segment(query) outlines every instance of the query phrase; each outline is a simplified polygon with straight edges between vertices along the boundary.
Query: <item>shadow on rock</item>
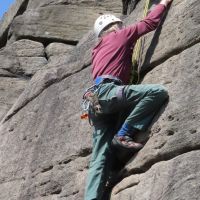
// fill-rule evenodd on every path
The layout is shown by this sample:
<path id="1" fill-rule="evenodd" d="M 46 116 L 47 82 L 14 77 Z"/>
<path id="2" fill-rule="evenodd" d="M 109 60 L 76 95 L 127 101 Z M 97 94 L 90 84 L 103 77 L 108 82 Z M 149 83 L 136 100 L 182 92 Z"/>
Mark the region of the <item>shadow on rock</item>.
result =
<path id="1" fill-rule="evenodd" d="M 142 65 L 140 70 L 142 74 L 141 75 L 142 77 L 141 78 L 145 76 L 145 74 L 149 72 L 153 67 L 149 67 L 151 59 L 155 51 L 157 45 L 159 41 L 159 39 L 162 29 L 162 27 L 168 14 L 169 10 L 171 6 L 171 4 L 168 9 L 165 13 L 161 21 L 159 26 L 156 30 L 153 37 L 151 42 L 147 50 L 144 61 Z"/>

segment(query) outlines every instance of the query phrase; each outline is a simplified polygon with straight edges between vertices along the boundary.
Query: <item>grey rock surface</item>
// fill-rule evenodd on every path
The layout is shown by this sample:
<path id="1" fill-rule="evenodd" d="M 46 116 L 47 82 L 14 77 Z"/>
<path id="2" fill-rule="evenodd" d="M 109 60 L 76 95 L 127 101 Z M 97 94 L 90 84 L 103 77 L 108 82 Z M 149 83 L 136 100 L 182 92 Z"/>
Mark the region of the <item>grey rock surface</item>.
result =
<path id="1" fill-rule="evenodd" d="M 188 2 L 187 0 L 182 1 L 178 0 L 172 3 L 172 5 L 163 17 L 163 19 L 158 28 L 155 32 L 150 33 L 145 36 L 143 44 L 144 48 L 142 51 L 142 60 L 141 71 L 149 71 L 149 70 L 163 62 L 170 57 L 179 53 L 188 47 L 192 46 L 200 41 L 200 27 L 199 29 L 200 20 L 199 22 L 200 16 L 200 1 L 196 0 L 192 0 Z M 142 19 L 142 14 L 138 15 L 138 13 L 143 13 L 143 2 L 141 1 L 138 5 L 135 11 L 126 20 L 128 25 L 133 22 L 138 21 Z"/>
<path id="2" fill-rule="evenodd" d="M 0 103 L 1 105 L 0 118 L 1 120 L 16 101 L 30 79 L 30 77 L 47 64 L 47 61 L 45 57 L 44 47 L 41 43 L 29 40 L 19 40 L 10 45 L 7 46 L 0 50 L 0 80 L 1 78 L 0 87 Z"/>
<path id="3" fill-rule="evenodd" d="M 119 183 L 113 191 L 113 195 L 111 200 L 127 200 L 131 199 L 138 200 L 147 200 L 145 199 L 154 200 L 162 199 L 169 200 L 180 199 L 185 200 L 192 199 L 194 200 L 199 198 L 200 194 L 200 184 L 198 180 L 200 177 L 200 165 L 199 161 L 200 151 L 196 150 L 178 156 L 168 161 L 163 161 L 156 164 L 146 172 L 139 175 L 133 175 Z"/>
<path id="4" fill-rule="evenodd" d="M 113 12 L 112 8 L 108 9 L 101 6 L 94 6 L 96 5 L 91 6 L 75 5 L 72 4 L 68 5 L 54 5 L 42 7 L 42 6 L 36 9 L 31 9 L 27 10 L 24 14 L 17 17 L 15 19 L 11 25 L 10 31 L 8 36 L 11 37 L 11 41 L 14 41 L 21 37 L 26 38 L 33 38 L 47 40 L 62 42 L 67 42 L 72 44 L 76 44 L 81 38 L 84 34 L 88 32 L 93 27 L 94 21 L 99 15 L 99 13 L 109 12 Z"/>
<path id="5" fill-rule="evenodd" d="M 67 78 L 56 84 L 54 84 L 44 90 L 38 97 L 34 99 L 25 106 L 10 120 L 6 123 L 2 124 L 1 129 L 1 135 L 2 141 L 8 141 L 0 147 L 2 153 L 1 157 L 2 161 L 0 165 L 1 171 L 0 177 L 1 183 L 8 182 L 12 182 L 12 179 L 22 181 L 24 186 L 20 188 L 21 195 L 18 199 L 25 199 L 28 197 L 31 199 L 57 194 L 60 199 L 74 194 L 73 199 L 82 198 L 86 169 L 88 166 L 88 156 L 91 151 L 91 131 L 87 121 L 80 121 L 80 110 L 79 101 L 75 101 L 81 98 L 83 88 L 87 85 L 79 80 L 86 79 L 88 73 L 88 69 L 84 70 Z M 26 120 L 26 126 L 22 121 Z M 11 156 L 13 159 L 6 159 Z M 88 84 L 91 82 L 87 79 Z"/>
<path id="6" fill-rule="evenodd" d="M 47 55 L 48 59 L 49 58 L 52 56 L 60 56 L 64 54 L 71 54 L 69 53 L 73 50 L 74 46 L 73 45 L 69 45 L 61 43 L 51 43 L 46 47 L 45 51 Z"/>
<path id="7" fill-rule="evenodd" d="M 4 46 L 7 42 L 7 36 L 10 25 L 12 22 L 15 16 L 19 14 L 22 14 L 26 8 L 28 1 L 29 0 L 16 0 L 11 6 L 8 12 L 5 13 L 3 17 L 0 21 L 0 48 Z"/>
<path id="8" fill-rule="evenodd" d="M 6 73 L 2 74 L 5 76 L 1 77 L 2 75 L 1 70 L 0 72 L 0 110 L 0 120 L 2 119 L 9 109 L 10 109 L 24 89 L 26 84 L 27 84 L 27 80 L 22 79 L 14 77 L 12 77 L 12 74 Z"/>
<path id="9" fill-rule="evenodd" d="M 85 182 L 92 146 L 92 127 L 89 126 L 88 121 L 80 120 L 81 110 L 80 105 L 83 92 L 85 88 L 89 87 L 92 83 L 90 75 L 91 71 L 91 50 L 96 41 L 92 31 L 87 32 L 93 24 L 83 24 L 78 31 L 74 29 L 76 23 L 81 24 L 79 20 L 81 14 L 89 21 L 101 11 L 112 11 L 117 13 L 121 8 L 117 1 L 98 1 L 92 2 L 80 1 L 29 0 L 26 11 L 14 19 L 9 34 L 10 39 L 5 47 L 0 52 L 1 61 L 0 74 L 0 99 L 3 103 L 0 115 L 0 200 L 83 200 Z M 199 65 L 200 60 L 199 31 L 199 0 L 185 1 L 178 0 L 173 2 L 160 32 L 150 33 L 146 39 L 144 46 L 147 53 L 150 48 L 152 53 L 146 61 L 143 54 L 143 72 L 153 69 L 146 74 L 142 83 L 159 83 L 165 85 L 169 93 L 169 101 L 147 133 L 142 133 L 135 139 L 145 143 L 144 147 L 139 153 L 134 155 L 125 167 L 122 181 L 114 187 L 111 199 L 116 200 L 136 199 L 193 200 L 199 199 L 199 171 L 200 137 L 199 123 L 200 119 L 199 94 L 199 80 L 200 76 Z M 126 19 L 126 25 L 141 18 L 145 0 L 139 2 L 135 10 Z M 43 63 L 40 59 L 44 59 L 46 64 L 39 66 L 32 74 L 31 80 L 24 80 L 21 73 L 16 73 L 19 68 L 24 73 L 28 73 L 34 63 Z M 67 43 L 75 44 L 79 43 L 68 51 Z M 67 17 L 69 13 L 74 23 L 70 24 Z M 7 101 L 9 106 L 4 106 Z"/>
<path id="10" fill-rule="evenodd" d="M 3 120 L 3 121 L 8 119 L 12 116 L 25 105 L 30 101 L 35 98 L 44 90 L 51 85 L 55 83 L 60 81 L 65 78 L 80 71 L 86 67 L 90 65 L 91 49 L 95 42 L 94 36 L 95 35 L 90 32 L 89 33 L 85 35 L 76 47 L 76 48 L 73 53 L 69 56 L 63 58 L 62 56 L 60 60 L 54 60 L 48 63 L 47 67 L 44 69 L 35 74 L 31 80 L 28 87 L 25 90 L 13 106 L 6 115 Z M 83 78 L 82 83 L 86 80 Z"/>
<path id="11" fill-rule="evenodd" d="M 1 62 L 0 64 L 0 68 L 8 71 L 14 74 L 18 75 L 31 76 L 36 73 L 36 72 L 47 64 L 47 61 L 45 57 L 44 47 L 41 43 L 29 40 L 19 40 L 10 45 L 7 46 L 0 51 L 0 58 Z"/>
<path id="12" fill-rule="evenodd" d="M 36 9 L 40 7 L 46 7 L 54 5 L 76 5 L 80 7 L 84 7 L 82 6 L 89 7 L 93 7 L 98 13 L 102 7 L 104 11 L 112 11 L 117 13 L 121 13 L 121 9 L 122 3 L 121 1 L 117 0 L 111 2 L 108 0 L 71 0 L 42 0 L 44 1 L 36 0 L 29 0 L 29 2 L 27 8 L 30 9 Z M 81 19 L 83 19 L 82 17 Z"/>

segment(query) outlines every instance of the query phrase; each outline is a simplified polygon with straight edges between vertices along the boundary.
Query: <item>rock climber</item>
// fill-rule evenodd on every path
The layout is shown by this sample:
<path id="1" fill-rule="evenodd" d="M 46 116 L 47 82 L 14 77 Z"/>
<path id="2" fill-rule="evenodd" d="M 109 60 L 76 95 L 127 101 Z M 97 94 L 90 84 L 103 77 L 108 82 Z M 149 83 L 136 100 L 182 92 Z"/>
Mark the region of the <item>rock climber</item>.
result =
<path id="1" fill-rule="evenodd" d="M 127 149 L 134 152 L 139 151 L 144 145 L 133 140 L 133 136 L 137 133 L 142 131 L 146 131 L 156 113 L 160 110 L 161 107 L 168 98 L 168 94 L 166 90 L 163 86 L 156 84 L 149 84 L 129 85 L 132 62 L 132 56 L 133 48 L 138 38 L 151 31 L 155 30 L 158 26 L 163 14 L 171 0 L 161 0 L 159 4 L 150 12 L 146 18 L 135 24 L 124 27 L 122 21 L 118 18 L 110 14 L 101 15 L 95 22 L 94 26 L 94 30 L 99 40 L 92 52 L 92 75 L 94 82 L 94 86 L 90 88 L 87 93 L 85 93 L 84 98 L 90 97 L 91 102 L 89 110 L 90 119 L 94 126 L 93 141 L 93 147 L 84 199 L 87 200 L 102 200 L 102 196 L 109 171 L 110 164 L 109 159 L 111 146 Z M 118 121 L 119 117 L 119 113 L 122 113 L 128 110 L 129 111 L 127 116 L 120 122 Z M 93 103 L 91 99 L 95 100 Z"/>

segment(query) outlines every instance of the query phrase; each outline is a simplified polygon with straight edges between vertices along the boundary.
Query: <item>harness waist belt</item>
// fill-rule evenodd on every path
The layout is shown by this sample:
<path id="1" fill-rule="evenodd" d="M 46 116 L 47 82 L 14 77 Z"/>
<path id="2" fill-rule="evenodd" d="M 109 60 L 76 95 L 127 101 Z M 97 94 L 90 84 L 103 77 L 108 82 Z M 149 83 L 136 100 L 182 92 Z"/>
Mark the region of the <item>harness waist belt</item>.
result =
<path id="1" fill-rule="evenodd" d="M 106 80 L 111 80 L 118 83 L 122 84 L 122 81 L 118 78 L 114 76 L 110 75 L 101 75 L 103 76 L 98 76 L 94 81 L 95 85 L 99 85 L 99 84 L 104 82 Z"/>

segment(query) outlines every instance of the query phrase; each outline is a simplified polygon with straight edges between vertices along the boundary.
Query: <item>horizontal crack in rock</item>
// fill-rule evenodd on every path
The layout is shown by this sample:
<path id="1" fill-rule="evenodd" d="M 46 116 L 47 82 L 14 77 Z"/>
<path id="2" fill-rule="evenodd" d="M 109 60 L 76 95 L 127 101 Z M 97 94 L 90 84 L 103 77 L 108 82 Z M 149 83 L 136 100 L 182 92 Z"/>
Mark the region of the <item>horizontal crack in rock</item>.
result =
<path id="1" fill-rule="evenodd" d="M 157 66 L 163 63 L 170 58 L 181 53 L 186 50 L 194 46 L 200 42 L 200 38 L 199 40 L 197 40 L 193 42 L 190 44 L 189 44 L 185 47 L 179 47 L 175 49 L 171 50 L 173 51 L 168 52 L 168 54 L 160 58 L 155 61 L 151 62 L 153 63 L 148 64 L 148 66 L 147 68 L 145 64 L 142 66 L 140 67 L 145 69 L 142 71 L 141 72 L 141 76 L 143 77 L 149 72 L 155 68 Z"/>
<path id="2" fill-rule="evenodd" d="M 199 146 L 193 147 L 189 147 L 181 149 L 172 153 L 174 153 L 173 155 L 170 153 L 161 155 L 163 156 L 158 155 L 158 157 L 156 157 L 147 162 L 144 166 L 140 168 L 134 169 L 128 171 L 125 169 L 123 169 L 123 173 L 124 172 L 122 180 L 132 175 L 136 175 L 140 174 L 141 175 L 147 172 L 153 165 L 163 161 L 168 161 L 175 158 L 180 155 L 188 153 L 192 151 L 195 151 L 200 150 L 200 144 Z M 140 181 L 139 180 L 132 183 L 131 183 L 122 188 L 118 190 L 114 193 L 115 195 L 128 188 L 130 188 L 139 184 Z"/>
<path id="3" fill-rule="evenodd" d="M 8 75 L 6 76 L 5 74 L 5 77 L 10 77 L 19 78 L 27 80 L 30 80 L 32 76 L 28 76 L 23 73 L 13 73 L 12 70 L 5 68 L 1 68 L 5 71 L 6 71 L 11 74 L 10 76 Z"/>
<path id="4" fill-rule="evenodd" d="M 51 166 L 44 167 L 41 172 L 43 173 L 49 171 L 53 169 L 53 165 L 49 165 Z"/>
<path id="5" fill-rule="evenodd" d="M 91 148 L 84 148 L 86 149 L 81 149 L 79 153 L 78 151 L 78 154 L 74 155 L 71 155 L 64 159 L 58 162 L 59 165 L 63 164 L 67 164 L 76 160 L 77 159 L 83 157 L 81 158 L 89 156 L 91 154 L 92 150 Z"/>
<path id="6" fill-rule="evenodd" d="M 17 181 L 25 181 L 25 177 L 21 177 L 17 178 L 10 178 L 9 180 L 9 177 L 6 181 L 6 179 L 0 180 L 0 185 L 3 184 Z"/>
<path id="7" fill-rule="evenodd" d="M 183 154 L 188 153 L 192 151 L 195 151 L 200 150 L 200 145 L 195 146 L 197 147 L 190 147 L 190 146 L 182 148 L 183 149 L 178 149 L 172 152 L 167 152 L 164 154 L 158 154 L 158 155 L 147 162 L 141 167 L 139 168 L 137 168 L 127 171 L 127 173 L 124 178 L 131 175 L 146 173 L 153 165 L 163 161 L 168 161 L 177 157 Z"/>
<path id="8" fill-rule="evenodd" d="M 79 41 L 67 40 L 56 38 L 52 38 L 54 37 L 50 38 L 43 37 L 27 36 L 20 36 L 16 39 L 19 40 L 26 39 L 42 43 L 44 46 L 45 47 L 49 45 L 51 43 L 57 43 L 55 42 L 71 45 L 75 46 L 79 43 L 77 42 Z"/>

